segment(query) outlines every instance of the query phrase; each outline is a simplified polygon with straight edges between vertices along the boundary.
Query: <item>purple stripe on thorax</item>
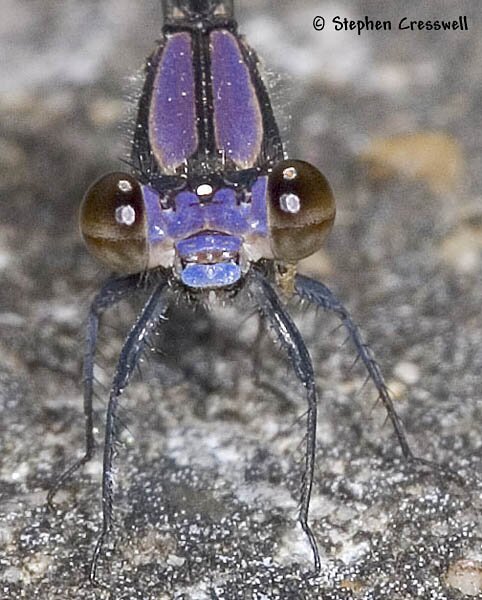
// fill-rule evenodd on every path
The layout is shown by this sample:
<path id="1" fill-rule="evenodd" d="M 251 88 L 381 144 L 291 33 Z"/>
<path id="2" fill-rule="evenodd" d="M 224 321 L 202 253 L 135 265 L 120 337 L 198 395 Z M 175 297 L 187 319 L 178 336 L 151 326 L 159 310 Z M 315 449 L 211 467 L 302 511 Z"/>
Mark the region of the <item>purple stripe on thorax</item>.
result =
<path id="1" fill-rule="evenodd" d="M 225 30 L 217 30 L 210 34 L 212 84 L 214 104 L 214 118 L 216 141 L 218 147 L 241 168 L 253 167 L 260 152 L 263 135 L 262 117 L 255 89 L 251 80 L 248 68 L 244 60 L 236 36 Z"/>
<path id="2" fill-rule="evenodd" d="M 198 142 L 196 124 L 195 89 L 192 60 L 191 36 L 187 33 L 177 33 L 167 37 L 166 41 L 161 51 L 157 74 L 155 78 L 152 93 L 149 117 L 149 138 L 153 152 L 161 170 L 167 173 L 172 173 L 174 169 L 195 152 Z"/>

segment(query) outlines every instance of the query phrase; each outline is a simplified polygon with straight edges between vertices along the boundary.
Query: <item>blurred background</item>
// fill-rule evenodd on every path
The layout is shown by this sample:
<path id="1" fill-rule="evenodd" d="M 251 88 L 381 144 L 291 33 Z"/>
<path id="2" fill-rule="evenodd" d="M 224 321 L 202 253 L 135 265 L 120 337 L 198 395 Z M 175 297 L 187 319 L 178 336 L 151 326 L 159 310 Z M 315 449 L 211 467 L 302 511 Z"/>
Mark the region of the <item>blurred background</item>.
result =
<path id="1" fill-rule="evenodd" d="M 482 361 L 482 158 L 480 136 L 482 124 L 482 33 L 479 2 L 352 0 L 331 1 L 246 0 L 236 2 L 239 27 L 262 58 L 290 155 L 316 164 L 332 183 L 338 202 L 337 222 L 324 250 L 304 262 L 301 269 L 326 282 L 350 308 L 380 360 L 416 450 L 423 455 L 480 473 Z M 118 159 L 126 155 L 132 107 L 143 63 L 159 36 L 163 18 L 158 0 L 2 0 L 0 31 L 0 433 L 0 498 L 5 516 L 0 534 L 0 575 L 10 598 L 35 589 L 50 598 L 87 597 L 79 572 L 67 564 L 86 564 L 98 522 L 99 462 L 81 476 L 80 503 L 85 524 L 81 538 L 67 535 L 65 520 L 44 522 L 43 501 L 48 480 L 83 444 L 80 379 L 82 329 L 90 297 L 107 275 L 85 251 L 78 232 L 77 212 L 84 191 L 101 173 L 122 168 Z M 258 401 L 253 383 L 229 384 L 240 370 L 250 380 L 250 326 L 239 343 L 230 333 L 228 314 L 215 333 L 175 321 L 164 343 L 186 370 L 180 375 L 155 365 L 131 395 L 133 446 L 149 453 L 129 459 L 147 480 L 152 466 L 149 452 L 175 462 L 165 470 L 176 476 L 178 464 L 191 464 L 205 450 L 210 458 L 202 468 L 216 471 L 221 488 L 233 472 L 249 473 L 261 463 L 267 469 L 253 479 L 265 483 L 271 472 L 267 455 L 284 470 L 290 456 L 276 435 L 304 409 L 299 390 L 268 341 L 263 347 L 263 367 L 272 381 L 286 381 L 300 398 L 284 409 L 270 396 Z M 356 395 L 365 375 L 361 369 L 349 370 L 353 357 L 333 321 L 308 314 L 299 320 L 315 360 L 321 390 L 320 481 L 354 480 L 376 454 L 374 447 L 395 448 L 391 430 L 373 408 L 373 391 Z M 471 495 L 472 488 L 437 506 L 439 522 L 453 521 L 443 534 L 447 549 L 426 550 L 429 565 L 387 570 L 384 581 L 398 585 L 414 578 L 437 598 L 458 597 L 459 587 L 446 578 L 456 559 L 478 561 L 480 577 L 482 556 L 476 552 L 481 521 Z M 317 534 L 346 526 L 343 541 L 326 533 L 320 543 L 332 571 L 306 598 L 329 589 L 333 599 L 353 597 L 339 587 L 352 566 L 362 576 L 357 598 L 382 589 L 371 551 L 353 553 L 360 523 L 351 531 L 336 508 L 325 513 L 318 498 L 313 515 L 325 519 Z M 220 565 L 200 559 L 200 573 L 187 576 L 182 563 L 171 568 L 162 593 L 171 594 L 189 581 L 197 593 Z M 397 31 L 399 19 L 455 19 L 465 14 L 469 31 Z M 369 18 L 392 21 L 393 31 L 335 32 L 330 20 L 337 15 L 351 19 Z M 127 307 L 118 313 L 107 336 L 106 373 L 114 367 L 120 323 L 128 328 L 132 315 Z M 199 392 L 199 381 L 182 388 L 183 374 L 206 370 L 206 348 L 215 356 L 213 388 Z M 395 525 L 385 541 L 388 562 L 403 545 L 408 563 L 418 531 L 407 532 L 403 542 L 395 536 Z M 394 487 L 378 481 L 362 501 L 380 513 L 399 500 L 377 497 L 373 489 Z M 325 483 L 317 491 L 357 513 L 361 506 Z M 205 449 L 206 439 L 238 452 L 236 466 Z M 154 418 L 152 396 L 160 398 L 159 373 L 172 384 Z M 134 500 L 144 509 L 147 502 L 126 484 L 126 511 Z M 152 420 L 152 432 L 139 437 L 140 415 Z M 120 584 L 118 597 L 146 597 L 139 583 L 133 596 Z M 38 530 L 41 522 L 46 539 L 61 527 L 65 539 L 47 542 Z M 326 29 L 317 33 L 311 24 L 317 14 L 326 18 Z M 291 483 L 285 472 L 282 478 L 296 497 L 296 471 Z M 249 560 L 244 572 L 260 573 L 261 566 Z M 295 501 L 280 513 L 295 519 Z M 176 331 L 182 350 L 172 350 Z M 229 440 L 216 438 L 224 426 Z M 98 375 L 107 388 L 109 379 L 103 371 Z M 253 595 L 262 591 L 243 583 Z M 291 540 L 288 555 L 299 547 Z M 198 396 L 207 404 L 200 411 Z M 240 488 L 236 479 L 229 493 Z"/>

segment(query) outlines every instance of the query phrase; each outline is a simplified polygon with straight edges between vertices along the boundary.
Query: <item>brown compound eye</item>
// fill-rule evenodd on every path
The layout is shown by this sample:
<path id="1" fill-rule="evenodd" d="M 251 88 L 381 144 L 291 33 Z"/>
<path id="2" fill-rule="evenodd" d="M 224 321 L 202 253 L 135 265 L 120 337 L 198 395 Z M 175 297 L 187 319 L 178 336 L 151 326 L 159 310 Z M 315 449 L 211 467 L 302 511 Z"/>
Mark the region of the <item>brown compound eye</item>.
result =
<path id="1" fill-rule="evenodd" d="M 102 262 L 115 271 L 123 273 L 133 273 L 146 269 L 148 262 L 147 229 L 142 189 L 139 183 L 132 176 L 119 172 L 114 172 L 103 176 L 90 187 L 84 197 L 80 209 L 80 226 L 82 235 L 89 251 Z"/>
<path id="2" fill-rule="evenodd" d="M 312 254 L 320 248 L 325 237 L 330 231 L 334 221 L 336 209 L 333 193 L 326 179 L 321 172 L 308 162 L 297 160 L 284 160 L 274 167 L 268 178 L 268 213 L 272 252 L 276 259 L 289 262 L 295 262 Z"/>

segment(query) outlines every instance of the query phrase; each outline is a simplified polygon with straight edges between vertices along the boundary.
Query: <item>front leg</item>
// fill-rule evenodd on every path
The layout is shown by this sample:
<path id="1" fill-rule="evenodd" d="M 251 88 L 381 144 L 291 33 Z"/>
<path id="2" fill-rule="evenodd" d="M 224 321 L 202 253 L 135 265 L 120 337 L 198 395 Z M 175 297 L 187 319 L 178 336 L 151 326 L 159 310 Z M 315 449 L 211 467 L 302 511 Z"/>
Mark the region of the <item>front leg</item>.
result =
<path id="1" fill-rule="evenodd" d="M 309 353 L 301 335 L 290 316 L 286 311 L 272 286 L 262 273 L 257 270 L 252 269 L 250 289 L 254 297 L 264 319 L 270 324 L 283 348 L 287 353 L 296 375 L 305 388 L 308 406 L 305 460 L 305 468 L 302 479 L 302 487 L 300 501 L 299 521 L 309 541 L 313 554 L 315 574 L 320 571 L 321 563 L 316 540 L 308 522 L 309 510 L 314 473 L 316 442 L 317 412 L 317 395 L 313 367 Z"/>
<path id="2" fill-rule="evenodd" d="M 95 445 L 93 430 L 93 376 L 95 356 L 100 318 L 105 311 L 133 293 L 139 288 L 140 276 L 138 274 L 122 277 L 112 277 L 108 279 L 94 298 L 90 307 L 87 321 L 83 367 L 83 390 L 85 425 L 85 451 L 83 456 L 69 467 L 55 479 L 47 495 L 47 505 L 54 510 L 54 498 L 58 491 L 75 472 L 92 458 Z"/>
<path id="3" fill-rule="evenodd" d="M 92 583 L 97 584 L 96 577 L 97 566 L 104 542 L 111 528 L 113 505 L 113 460 L 115 451 L 117 416 L 118 405 L 121 394 L 127 386 L 133 371 L 145 346 L 146 339 L 158 321 L 164 319 L 168 306 L 168 290 L 167 283 L 164 279 L 155 288 L 125 340 L 116 369 L 110 393 L 106 419 L 103 465 L 102 490 L 102 501 L 103 521 L 101 533 L 96 544 L 91 563 L 89 576 Z"/>

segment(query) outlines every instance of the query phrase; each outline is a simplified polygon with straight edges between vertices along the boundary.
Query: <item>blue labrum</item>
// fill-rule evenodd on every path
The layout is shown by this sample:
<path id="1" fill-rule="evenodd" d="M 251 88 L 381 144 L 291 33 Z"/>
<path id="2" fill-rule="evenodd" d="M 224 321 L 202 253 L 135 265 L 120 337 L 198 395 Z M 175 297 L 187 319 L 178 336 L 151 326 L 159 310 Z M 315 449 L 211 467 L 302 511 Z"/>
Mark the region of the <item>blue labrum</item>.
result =
<path id="1" fill-rule="evenodd" d="M 239 258 L 242 242 L 241 238 L 230 235 L 225 235 L 217 233 L 207 233 L 203 231 L 180 241 L 175 245 L 181 264 L 181 278 L 184 284 L 193 288 L 198 288 L 228 286 L 236 282 L 241 276 L 241 270 Z"/>

